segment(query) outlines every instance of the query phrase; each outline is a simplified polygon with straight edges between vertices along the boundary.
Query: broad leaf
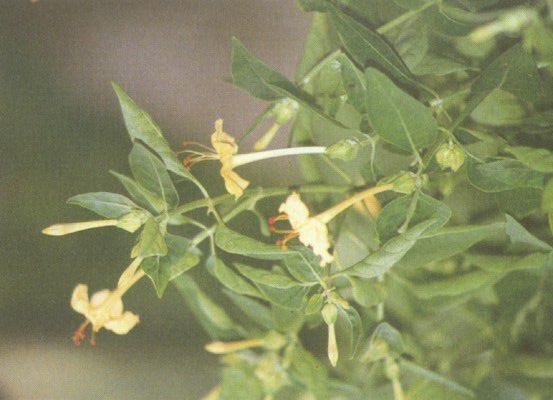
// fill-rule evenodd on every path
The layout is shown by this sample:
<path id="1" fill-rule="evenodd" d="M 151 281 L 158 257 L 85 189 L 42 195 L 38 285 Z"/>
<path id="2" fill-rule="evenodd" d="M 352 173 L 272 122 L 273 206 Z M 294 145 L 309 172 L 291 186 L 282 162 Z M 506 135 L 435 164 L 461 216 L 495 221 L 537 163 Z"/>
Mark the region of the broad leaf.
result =
<path id="1" fill-rule="evenodd" d="M 510 239 L 513 244 L 524 249 L 533 248 L 542 251 L 549 252 L 553 250 L 553 247 L 539 239 L 528 231 L 528 230 L 512 217 L 506 214 L 506 232 Z"/>
<path id="2" fill-rule="evenodd" d="M 215 235 L 215 242 L 220 249 L 229 253 L 247 256 L 260 259 L 271 260 L 281 260 L 288 252 L 275 245 L 266 244 L 234 231 L 225 226 L 221 225 L 217 227 Z"/>
<path id="3" fill-rule="evenodd" d="M 166 205 L 160 197 L 144 188 L 136 181 L 124 175 L 111 170 L 110 173 L 118 179 L 125 188 L 131 197 L 140 205 L 146 208 L 155 214 L 159 214 L 166 209 Z"/>
<path id="4" fill-rule="evenodd" d="M 553 173 L 553 153 L 547 149 L 541 148 L 534 148 L 523 146 L 507 146 L 505 150 L 510 153 L 519 161 L 529 168 L 536 171 L 544 173 Z"/>
<path id="5" fill-rule="evenodd" d="M 233 304 L 247 317 L 259 325 L 269 330 L 273 330 L 277 328 L 277 326 L 272 316 L 271 309 L 258 301 L 246 296 L 237 294 L 223 288 L 223 291 Z"/>
<path id="6" fill-rule="evenodd" d="M 145 258 L 155 256 L 164 256 L 167 254 L 168 250 L 166 242 L 160 226 L 154 218 L 151 218 L 146 221 L 138 239 L 138 240 L 131 253 L 132 257 L 140 257 Z"/>
<path id="7" fill-rule="evenodd" d="M 213 274 L 224 286 L 233 291 L 240 294 L 256 297 L 262 297 L 257 289 L 237 273 L 228 266 L 219 258 L 213 255 L 210 258 L 207 263 L 212 270 Z"/>
<path id="8" fill-rule="evenodd" d="M 376 69 L 369 68 L 365 71 L 366 89 L 365 103 L 369 122 L 377 134 L 384 140 L 406 151 L 414 151 L 427 146 L 433 142 L 437 133 L 437 123 L 429 109 L 400 89 L 385 75 Z"/>

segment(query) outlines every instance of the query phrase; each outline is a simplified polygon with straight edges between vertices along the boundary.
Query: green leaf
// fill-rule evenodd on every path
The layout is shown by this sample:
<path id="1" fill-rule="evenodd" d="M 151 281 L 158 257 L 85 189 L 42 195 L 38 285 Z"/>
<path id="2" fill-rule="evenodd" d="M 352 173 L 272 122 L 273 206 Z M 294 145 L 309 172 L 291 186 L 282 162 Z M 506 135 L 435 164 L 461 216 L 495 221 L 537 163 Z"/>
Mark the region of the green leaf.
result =
<path id="1" fill-rule="evenodd" d="M 299 286 L 299 283 L 293 280 L 287 276 L 281 273 L 261 268 L 256 268 L 240 263 L 234 263 L 235 266 L 241 274 L 254 282 L 280 289 L 286 289 Z"/>
<path id="2" fill-rule="evenodd" d="M 413 85 L 414 80 L 409 70 L 399 56 L 389 44 L 379 35 L 357 21 L 340 10 L 333 6 L 330 13 L 332 21 L 337 31 L 343 46 L 356 62 L 363 67 L 371 65 L 376 65 L 388 72 L 395 78 L 401 82 Z"/>
<path id="3" fill-rule="evenodd" d="M 146 221 L 136 244 L 132 250 L 132 257 L 140 257 L 145 258 L 155 256 L 166 256 L 168 249 L 164 236 L 158 223 L 154 218 L 151 218 Z"/>
<path id="4" fill-rule="evenodd" d="M 195 248 L 191 248 L 189 240 L 180 236 L 168 234 L 164 237 L 167 245 L 167 255 L 162 257 L 149 257 L 142 262 L 141 266 L 153 283 L 159 298 L 163 296 L 165 290 L 169 282 L 195 266 L 199 263 L 200 259 L 199 251 Z"/>
<path id="5" fill-rule="evenodd" d="M 410 206 L 413 200 L 413 196 L 404 196 L 393 201 L 386 205 L 378 216 L 377 223 L 378 233 L 381 241 L 385 242 L 391 239 L 392 237 L 397 236 L 398 230 L 404 223 Z M 436 219 L 435 225 L 428 228 L 428 232 L 439 229 L 447 223 L 451 216 L 451 210 L 443 203 L 427 195 L 422 193 L 418 196 L 415 210 L 410 221 L 411 226 L 432 218 Z"/>
<path id="6" fill-rule="evenodd" d="M 553 250 L 553 247 L 539 239 L 528 231 L 528 230 L 512 217 L 506 214 L 506 227 L 505 225 L 506 232 L 510 239 L 513 244 L 517 245 L 523 249 L 527 249 L 529 245 L 529 247 L 542 251 L 549 252 Z"/>
<path id="7" fill-rule="evenodd" d="M 298 87 L 281 74 L 271 69 L 250 53 L 238 39 L 233 38 L 232 46 L 232 70 L 233 82 L 238 86 L 246 90 L 251 94 L 264 100 L 273 101 L 285 98 L 290 98 L 296 101 L 301 105 L 338 127 L 348 129 L 348 127 L 326 114 L 316 102 L 315 98 L 308 93 Z"/>
<path id="8" fill-rule="evenodd" d="M 407 230 L 406 232 L 390 240 L 375 252 L 369 255 L 360 262 L 343 271 L 348 275 L 369 278 L 381 276 L 401 260 L 406 253 L 414 246 L 417 240 L 427 232 L 429 228 L 436 224 L 436 219 L 431 219 L 420 223 Z"/>
<path id="9" fill-rule="evenodd" d="M 124 175 L 111 170 L 110 173 L 118 179 L 125 188 L 131 197 L 140 205 L 146 208 L 155 214 L 161 213 L 165 208 L 165 202 L 155 194 L 147 190 L 134 180 Z"/>
<path id="10" fill-rule="evenodd" d="M 472 19 L 474 14 L 468 12 L 461 9 L 452 7 L 445 4 L 441 1 L 435 3 L 435 5 L 424 11 L 423 16 L 427 26 L 436 31 L 442 34 L 450 36 L 465 36 L 478 25 Z"/>
<path id="11" fill-rule="evenodd" d="M 429 109 L 400 89 L 385 75 L 373 68 L 369 68 L 365 71 L 366 89 L 365 101 L 368 119 L 371 126 L 382 139 L 406 151 L 414 151 L 427 146 L 433 142 L 437 133 L 437 123 Z"/>
<path id="12" fill-rule="evenodd" d="M 291 372 L 296 379 L 313 395 L 316 400 L 324 400 L 328 398 L 328 373 L 324 365 L 309 352 L 302 348 L 299 344 L 294 347 L 290 353 L 291 368 Z"/>
<path id="13" fill-rule="evenodd" d="M 504 52 L 489 65 L 472 85 L 471 90 L 473 94 L 485 93 L 486 95 L 497 89 L 501 89 L 514 95 L 520 99 L 529 102 L 535 101 L 538 97 L 540 92 L 540 82 L 537 68 L 532 58 L 523 48 L 521 44 L 516 44 Z"/>
<path id="14" fill-rule="evenodd" d="M 177 192 L 163 163 L 140 143 L 135 143 L 129 155 L 129 161 L 132 173 L 137 182 L 148 191 L 157 195 L 163 202 L 171 207 L 176 207 L 179 203 L 179 198 Z"/>
<path id="15" fill-rule="evenodd" d="M 260 380 L 257 379 L 253 371 L 248 368 L 240 368 L 234 366 L 230 367 L 226 367 L 223 371 L 223 374 L 220 393 L 219 400 L 262 400 L 264 396 L 263 386 Z"/>
<path id="16" fill-rule="evenodd" d="M 347 56 L 343 56 L 340 58 L 340 62 L 343 84 L 348 97 L 348 101 L 354 106 L 357 111 L 363 114 L 367 114 L 366 102 L 365 100 L 367 89 L 364 75 L 353 63 Z"/>
<path id="17" fill-rule="evenodd" d="M 312 295 L 309 299 L 307 303 L 304 311 L 306 315 L 313 314 L 320 312 L 322 308 L 324 303 L 325 297 L 323 293 L 317 293 Z"/>
<path id="18" fill-rule="evenodd" d="M 347 359 L 353 359 L 360 341 L 363 328 L 361 318 L 355 308 L 351 307 L 344 309 L 338 306 L 338 316 L 335 325 L 337 341 L 341 357 Z"/>
<path id="19" fill-rule="evenodd" d="M 284 258 L 285 265 L 289 273 L 297 280 L 304 283 L 312 284 L 321 282 L 321 274 L 323 270 L 319 264 L 318 257 L 315 256 L 312 251 L 305 247 L 301 246 L 292 246 L 293 253 L 287 254 Z"/>
<path id="20" fill-rule="evenodd" d="M 94 212 L 97 214 L 107 218 L 119 218 L 126 214 L 127 214 L 140 208 L 137 205 L 125 196 L 119 194 L 106 192 L 94 192 L 73 196 L 67 200 L 67 204 L 77 205 Z"/>
<path id="21" fill-rule="evenodd" d="M 277 328 L 277 326 L 272 316 L 271 310 L 266 306 L 257 301 L 246 296 L 240 295 L 225 289 L 222 290 L 225 294 L 238 309 L 247 317 L 259 325 L 269 330 L 273 330 Z"/>
<path id="22" fill-rule="evenodd" d="M 474 394 L 471 390 L 464 387 L 455 382 L 450 380 L 443 376 L 419 366 L 417 364 L 401 359 L 400 364 L 401 370 L 406 374 L 412 375 L 416 378 L 422 379 L 430 384 L 430 386 L 434 386 L 434 388 L 425 387 L 423 393 L 423 388 L 417 387 L 418 391 L 409 390 L 409 398 L 412 399 L 423 400 L 431 398 L 440 398 L 457 399 L 459 395 L 461 399 L 466 398 L 475 398 Z"/>
<path id="23" fill-rule="evenodd" d="M 472 225 L 447 228 L 443 228 L 439 231 L 431 234 L 427 237 L 420 239 L 407 253 L 403 259 L 399 263 L 401 267 L 417 268 L 433 262 L 448 258 L 456 254 L 463 252 L 477 243 L 494 235 L 503 234 L 505 227 L 505 223 L 495 223 L 487 225 Z"/>
<path id="24" fill-rule="evenodd" d="M 493 196 L 499 207 L 499 210 L 503 213 L 507 213 L 521 219 L 531 214 L 540 208 L 540 204 L 544 190 L 533 188 L 518 188 L 510 190 L 494 193 Z"/>
<path id="25" fill-rule="evenodd" d="M 519 161 L 529 168 L 536 171 L 544 173 L 553 173 L 553 153 L 545 148 L 534 148 L 523 146 L 507 146 L 504 150 L 511 154 Z"/>
<path id="26" fill-rule="evenodd" d="M 460 62 L 447 58 L 438 56 L 431 54 L 427 54 L 420 62 L 413 67 L 411 69 L 414 74 L 419 76 L 426 75 L 442 76 L 471 69 L 472 68 Z"/>
<path id="27" fill-rule="evenodd" d="M 242 255 L 265 260 L 281 260 L 288 252 L 277 246 L 264 243 L 256 240 L 232 230 L 220 224 L 217 228 L 215 235 L 215 243 L 222 250 L 232 254 Z"/>
<path id="28" fill-rule="evenodd" d="M 520 124 L 526 115 L 526 111 L 521 104 L 519 99 L 511 93 L 499 89 L 495 89 L 489 93 L 474 110 L 471 114 L 471 118 L 476 122 L 480 124 L 492 126 L 507 126 Z"/>
<path id="29" fill-rule="evenodd" d="M 250 267 L 243 264 L 235 264 L 239 272 L 254 282 L 256 286 L 265 297 L 266 299 L 275 304 L 286 309 L 296 310 L 302 307 L 306 295 L 309 288 L 303 286 L 284 275 L 271 271 Z"/>
<path id="30" fill-rule="evenodd" d="M 160 129 L 148 114 L 148 113 L 141 108 L 116 84 L 112 83 L 113 88 L 118 96 L 126 127 L 132 141 L 140 140 L 155 152 L 162 159 L 168 170 L 191 180 L 195 180 L 188 170 L 180 163 L 175 153 L 170 147 L 163 135 Z"/>
<path id="31" fill-rule="evenodd" d="M 478 189 L 485 192 L 499 192 L 524 187 L 541 189 L 543 186 L 544 174 L 531 170 L 525 167 L 521 162 L 513 160 L 501 160 L 484 163 L 478 163 L 470 159 L 467 165 L 467 176 L 471 184 Z"/>
<path id="32" fill-rule="evenodd" d="M 173 282 L 181 295 L 190 309 L 198 319 L 201 325 L 211 337 L 215 339 L 230 340 L 236 339 L 241 337 L 243 333 L 242 328 L 235 324 L 225 311 L 208 296 L 205 293 L 197 284 L 192 277 L 186 274 L 182 274 L 176 279 Z"/>
<path id="33" fill-rule="evenodd" d="M 214 275 L 224 286 L 237 293 L 257 297 L 262 297 L 257 289 L 229 267 L 219 258 L 213 255 L 209 259 L 207 263 L 212 269 Z"/>

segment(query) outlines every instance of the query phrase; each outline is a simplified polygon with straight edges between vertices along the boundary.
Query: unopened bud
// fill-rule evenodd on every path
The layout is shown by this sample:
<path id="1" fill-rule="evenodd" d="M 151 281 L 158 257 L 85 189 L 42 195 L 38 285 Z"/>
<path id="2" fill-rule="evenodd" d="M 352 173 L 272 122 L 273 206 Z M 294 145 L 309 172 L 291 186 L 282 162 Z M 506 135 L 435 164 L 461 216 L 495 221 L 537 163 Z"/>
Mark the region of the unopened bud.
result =
<path id="1" fill-rule="evenodd" d="M 437 149 L 436 156 L 436 160 L 439 165 L 441 169 L 445 169 L 449 168 L 454 172 L 458 170 L 464 163 L 465 159 L 465 155 L 461 148 L 453 143 L 444 143 Z"/>
<path id="2" fill-rule="evenodd" d="M 392 179 L 391 183 L 393 183 L 393 191 L 399 193 L 407 194 L 411 194 L 417 187 L 421 185 L 421 184 L 417 175 L 411 172 L 402 172 L 393 179 Z"/>
<path id="3" fill-rule="evenodd" d="M 340 141 L 326 148 L 326 153 L 330 158 L 334 159 L 351 160 L 355 158 L 361 145 L 359 141 L 349 138 Z"/>
<path id="4" fill-rule="evenodd" d="M 335 328 L 334 324 L 328 325 L 328 343 L 327 352 L 329 360 L 332 366 L 336 367 L 339 356 L 339 352 L 336 339 Z"/>
<path id="5" fill-rule="evenodd" d="M 331 301 L 331 302 L 340 306 L 344 309 L 349 309 L 349 303 L 335 291 L 333 291 L 328 293 L 328 297 Z"/>
<path id="6" fill-rule="evenodd" d="M 336 322 L 337 316 L 337 307 L 333 304 L 326 304 L 323 308 L 321 312 L 322 315 L 324 320 L 327 325 L 332 325 Z"/>
<path id="7" fill-rule="evenodd" d="M 275 117 L 275 122 L 280 125 L 284 125 L 286 123 L 295 116 L 299 108 L 299 104 L 294 100 L 289 98 L 286 98 L 276 103 L 273 109 L 273 114 Z"/>
<path id="8" fill-rule="evenodd" d="M 109 226 L 114 226 L 118 225 L 119 220 L 113 219 L 108 219 L 106 220 L 100 220 L 81 222 L 69 223 L 55 224 L 48 227 L 42 230 L 43 234 L 54 236 L 60 236 L 77 232 L 90 229 Z"/>

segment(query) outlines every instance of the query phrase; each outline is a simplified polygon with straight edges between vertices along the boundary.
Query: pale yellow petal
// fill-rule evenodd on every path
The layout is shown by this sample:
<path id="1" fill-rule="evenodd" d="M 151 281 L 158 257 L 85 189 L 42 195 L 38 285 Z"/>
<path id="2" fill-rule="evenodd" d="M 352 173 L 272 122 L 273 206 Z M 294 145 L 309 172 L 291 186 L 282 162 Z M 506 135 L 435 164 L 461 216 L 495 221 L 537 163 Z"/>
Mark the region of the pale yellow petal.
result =
<path id="1" fill-rule="evenodd" d="M 120 335 L 127 334 L 139 321 L 139 316 L 129 311 L 125 311 L 119 318 L 112 319 L 105 323 L 104 327 L 109 330 L 115 333 Z"/>
<path id="2" fill-rule="evenodd" d="M 72 294 L 71 301 L 70 303 L 72 308 L 77 312 L 82 314 L 86 314 L 88 312 L 89 306 L 88 289 L 87 285 L 83 284 L 78 284 L 75 288 Z"/>
<path id="3" fill-rule="evenodd" d="M 109 309 L 109 314 L 111 318 L 118 318 L 123 314 L 123 310 L 124 308 L 122 299 L 120 297 L 112 301 L 114 302 L 110 304 Z"/>
<path id="4" fill-rule="evenodd" d="M 291 225 L 293 229 L 296 229 L 307 222 L 309 215 L 309 211 L 306 205 L 302 201 L 298 193 L 294 192 L 288 196 L 284 203 L 281 204 L 279 208 L 279 212 L 284 213 L 288 216 Z"/>
<path id="5" fill-rule="evenodd" d="M 305 245 L 311 247 L 315 255 L 319 256 L 321 259 L 320 265 L 323 266 L 333 261 L 333 257 L 329 252 L 330 245 L 327 228 L 325 224 L 315 219 L 311 219 L 299 228 L 299 240 Z"/>
<path id="6" fill-rule="evenodd" d="M 225 156 L 231 156 L 237 153 L 238 147 L 233 137 L 227 133 L 223 131 L 223 119 L 218 119 L 215 123 L 215 132 L 212 134 L 211 139 L 212 146 L 220 157 L 221 158 Z"/>
<path id="7" fill-rule="evenodd" d="M 249 182 L 241 177 L 235 172 L 231 169 L 221 168 L 220 173 L 224 180 L 227 192 L 235 196 L 236 199 L 243 195 L 243 191 L 249 186 Z"/>
<path id="8" fill-rule="evenodd" d="M 106 289 L 104 289 L 93 294 L 90 301 L 90 306 L 96 308 L 100 307 L 107 299 L 108 298 L 110 294 L 110 290 Z"/>

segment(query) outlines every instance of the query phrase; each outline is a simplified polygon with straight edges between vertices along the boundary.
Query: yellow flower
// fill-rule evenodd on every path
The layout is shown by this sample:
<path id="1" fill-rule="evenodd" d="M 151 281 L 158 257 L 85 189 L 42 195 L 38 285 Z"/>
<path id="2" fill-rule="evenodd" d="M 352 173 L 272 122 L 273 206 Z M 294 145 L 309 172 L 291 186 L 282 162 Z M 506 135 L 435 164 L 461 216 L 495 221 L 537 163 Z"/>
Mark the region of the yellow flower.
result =
<path id="1" fill-rule="evenodd" d="M 233 157 L 238 151 L 238 146 L 232 136 L 223 131 L 223 119 L 218 119 L 215 123 L 215 131 L 211 137 L 211 143 L 217 154 L 222 165 L 220 173 L 224 180 L 226 189 L 228 192 L 238 198 L 243 195 L 243 191 L 248 187 L 249 182 L 238 175 L 233 169 Z"/>
<path id="2" fill-rule="evenodd" d="M 314 254 L 321 258 L 320 264 L 323 268 L 326 264 L 333 262 L 333 256 L 329 253 L 330 243 L 328 236 L 327 224 L 340 213 L 355 204 L 366 199 L 372 199 L 375 194 L 393 189 L 393 184 L 385 184 L 366 189 L 346 199 L 316 216 L 310 217 L 308 208 L 302 201 L 298 193 L 294 192 L 280 205 L 279 209 L 280 215 L 273 217 L 269 220 L 269 224 L 270 228 L 273 232 L 285 234 L 284 239 L 277 242 L 277 244 L 285 248 L 288 241 L 298 236 L 301 243 L 312 248 Z M 275 223 L 281 220 L 288 220 L 293 230 L 281 230 L 275 229 Z M 374 197 L 374 201 L 379 205 L 378 201 Z M 377 213 L 376 207 L 373 211 Z"/>
<path id="3" fill-rule="evenodd" d="M 55 224 L 48 227 L 42 230 L 42 233 L 47 235 L 54 236 L 60 236 L 77 232 L 85 230 L 90 229 L 109 226 L 117 226 L 120 222 L 116 219 L 107 219 L 105 220 L 100 220 L 80 222 Z"/>
<path id="4" fill-rule="evenodd" d="M 284 213 L 271 220 L 272 230 L 278 232 L 287 234 L 283 240 L 278 242 L 279 245 L 285 247 L 287 241 L 293 238 L 298 237 L 301 243 L 312 248 L 315 255 L 321 257 L 320 265 L 323 266 L 333 261 L 333 256 L 328 252 L 330 245 L 326 224 L 316 217 L 309 217 L 309 211 L 306 205 L 302 201 L 298 193 L 293 192 L 279 208 L 279 212 Z M 274 229 L 274 222 L 281 219 L 288 219 L 292 228 L 292 231 L 278 231 Z"/>
<path id="5" fill-rule="evenodd" d="M 144 275 L 143 270 L 137 270 L 142 259 L 137 257 L 123 273 L 120 278 L 116 289 L 112 291 L 107 289 L 101 290 L 93 294 L 89 300 L 88 290 L 88 286 L 84 284 L 78 284 L 74 290 L 71 299 L 71 307 L 79 313 L 84 315 L 86 319 L 74 333 L 72 340 L 76 345 L 80 345 L 82 339 L 86 337 L 84 330 L 90 323 L 92 326 L 92 332 L 91 345 L 95 345 L 94 334 L 102 328 L 108 329 L 117 334 L 123 335 L 129 332 L 139 321 L 139 317 L 135 314 L 129 311 L 124 311 L 122 297 L 125 292 Z"/>

